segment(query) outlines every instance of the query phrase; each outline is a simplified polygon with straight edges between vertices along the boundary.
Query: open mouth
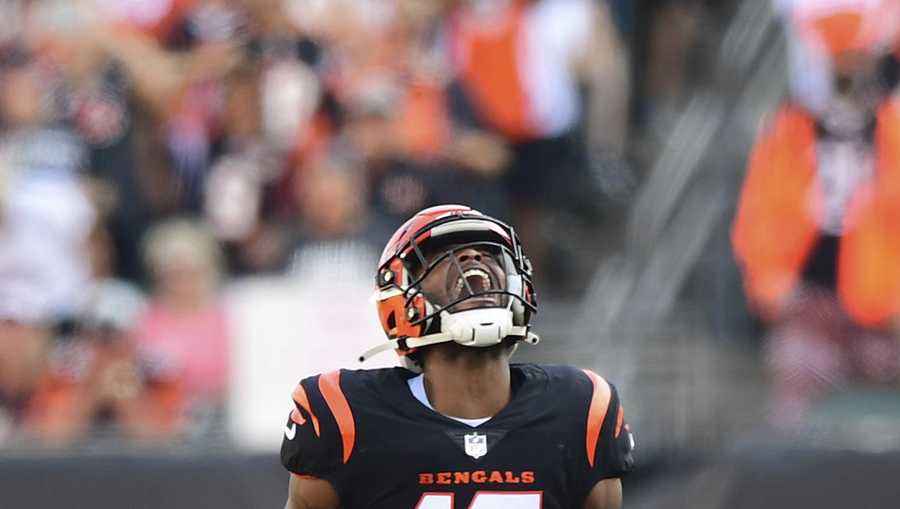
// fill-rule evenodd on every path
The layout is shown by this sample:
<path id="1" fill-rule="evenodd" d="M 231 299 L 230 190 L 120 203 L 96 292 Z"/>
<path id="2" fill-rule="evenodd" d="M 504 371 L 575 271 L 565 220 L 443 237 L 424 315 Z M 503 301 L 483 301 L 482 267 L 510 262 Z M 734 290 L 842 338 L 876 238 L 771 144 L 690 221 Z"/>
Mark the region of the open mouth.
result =
<path id="1" fill-rule="evenodd" d="M 480 267 L 471 267 L 462 271 L 462 274 L 455 278 L 455 280 L 451 279 L 452 284 L 448 292 L 452 300 L 472 296 L 495 288 L 494 281 L 491 274 L 486 270 Z"/>

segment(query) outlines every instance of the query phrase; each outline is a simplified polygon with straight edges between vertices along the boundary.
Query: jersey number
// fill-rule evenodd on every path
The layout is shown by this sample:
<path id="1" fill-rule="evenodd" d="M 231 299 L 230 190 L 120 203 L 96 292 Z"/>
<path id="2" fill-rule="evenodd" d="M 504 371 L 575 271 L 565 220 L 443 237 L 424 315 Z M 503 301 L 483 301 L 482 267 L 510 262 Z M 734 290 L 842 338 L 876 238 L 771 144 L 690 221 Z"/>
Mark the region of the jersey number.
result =
<path id="1" fill-rule="evenodd" d="M 542 509 L 542 492 L 502 492 L 478 491 L 467 509 Z M 450 493 L 424 493 L 420 499 L 415 509 L 454 509 L 454 495 Z"/>

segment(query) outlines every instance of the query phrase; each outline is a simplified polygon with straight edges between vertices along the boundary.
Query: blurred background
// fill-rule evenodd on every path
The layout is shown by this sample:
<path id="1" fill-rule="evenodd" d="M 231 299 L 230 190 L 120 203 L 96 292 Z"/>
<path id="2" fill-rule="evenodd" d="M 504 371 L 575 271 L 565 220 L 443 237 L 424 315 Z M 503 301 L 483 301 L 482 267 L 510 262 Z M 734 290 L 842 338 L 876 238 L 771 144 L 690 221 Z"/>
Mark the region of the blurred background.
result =
<path id="1" fill-rule="evenodd" d="M 517 360 L 569 364 L 596 370 L 619 387 L 637 442 L 638 470 L 625 481 L 628 508 L 893 507 L 900 494 L 893 476 L 900 468 L 900 103 L 893 98 L 900 73 L 900 0 L 0 0 L 0 455 L 0 506 L 15 507 L 282 507 L 288 484 L 276 457 L 293 387 L 302 376 L 356 364 L 358 354 L 384 340 L 370 298 L 377 255 L 394 229 L 420 208 L 441 203 L 465 203 L 515 225 L 535 266 L 541 311 L 534 324 L 544 341 L 518 351 Z M 366 367 L 394 366 L 396 358 L 386 353 Z"/>

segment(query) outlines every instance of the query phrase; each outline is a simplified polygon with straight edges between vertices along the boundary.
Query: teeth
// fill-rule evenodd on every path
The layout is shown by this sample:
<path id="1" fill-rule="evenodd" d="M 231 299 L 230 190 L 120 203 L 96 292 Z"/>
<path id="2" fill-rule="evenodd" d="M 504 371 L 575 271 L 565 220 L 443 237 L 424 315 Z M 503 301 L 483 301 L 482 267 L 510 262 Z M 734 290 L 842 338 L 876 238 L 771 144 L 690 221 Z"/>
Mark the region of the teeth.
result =
<path id="1" fill-rule="evenodd" d="M 490 288 L 491 284 L 491 280 L 489 274 L 485 270 L 478 268 L 472 268 L 467 270 L 466 270 L 458 280 L 456 286 L 457 293 L 461 291 L 465 284 L 465 280 L 470 277 L 480 277 L 482 280 L 482 288 Z"/>
<path id="2" fill-rule="evenodd" d="M 484 287 L 490 287 L 490 278 L 489 274 L 485 271 L 481 269 L 477 268 L 466 270 L 463 275 L 466 278 L 473 276 L 478 276 L 482 279 Z"/>

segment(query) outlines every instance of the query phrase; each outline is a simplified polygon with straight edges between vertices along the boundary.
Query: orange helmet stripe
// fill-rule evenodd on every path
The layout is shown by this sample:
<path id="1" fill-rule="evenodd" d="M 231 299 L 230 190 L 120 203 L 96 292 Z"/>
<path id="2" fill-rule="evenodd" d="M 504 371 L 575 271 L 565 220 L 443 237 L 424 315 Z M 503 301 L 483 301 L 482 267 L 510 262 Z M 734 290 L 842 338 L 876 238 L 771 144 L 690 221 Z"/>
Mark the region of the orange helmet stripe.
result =
<path id="1" fill-rule="evenodd" d="M 342 439 L 343 451 L 343 462 L 347 463 L 352 453 L 355 443 L 355 436 L 356 434 L 354 418 L 350 407 L 345 395 L 340 386 L 340 369 L 320 376 L 319 379 L 319 388 L 324 398 L 327 405 L 334 416 Z"/>
<path id="2" fill-rule="evenodd" d="M 306 391 L 301 384 L 298 384 L 292 395 L 295 404 L 303 409 L 311 418 L 316 436 L 320 436 L 320 429 L 319 420 L 312 410 Z M 291 419 L 299 425 L 305 425 L 306 420 L 296 407 L 291 413 Z"/>
<path id="3" fill-rule="evenodd" d="M 592 371 L 585 369 L 584 372 L 593 384 L 593 390 L 592 397 L 587 418 L 586 437 L 586 452 L 589 465 L 593 467 L 595 462 L 596 448 L 601 431 L 602 425 L 607 413 L 611 397 L 611 390 L 609 384 L 601 377 Z"/>

